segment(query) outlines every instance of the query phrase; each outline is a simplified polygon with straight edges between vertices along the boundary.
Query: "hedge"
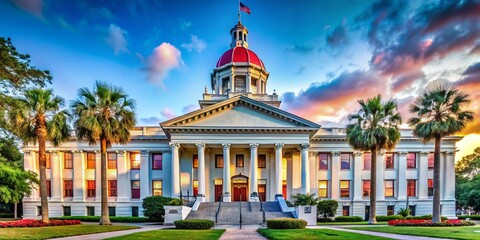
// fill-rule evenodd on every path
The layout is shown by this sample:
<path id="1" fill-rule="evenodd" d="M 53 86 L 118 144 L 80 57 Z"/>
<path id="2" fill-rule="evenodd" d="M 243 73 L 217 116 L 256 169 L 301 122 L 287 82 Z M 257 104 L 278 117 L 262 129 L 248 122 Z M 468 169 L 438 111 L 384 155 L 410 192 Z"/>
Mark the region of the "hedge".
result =
<path id="1" fill-rule="evenodd" d="M 422 215 L 420 216 L 408 216 L 403 219 L 407 220 L 430 220 L 432 219 L 432 215 Z M 445 217 L 441 217 L 441 220 L 446 220 L 449 218 Z"/>
<path id="2" fill-rule="evenodd" d="M 399 215 L 392 215 L 388 216 L 376 216 L 376 220 L 379 222 L 386 222 L 392 220 L 403 220 L 404 218 L 403 216 Z"/>
<path id="3" fill-rule="evenodd" d="M 176 230 L 177 229 L 191 229 L 200 230 L 209 229 L 213 227 L 214 226 L 214 222 L 210 220 L 202 219 L 192 219 L 190 220 L 179 220 L 174 222 Z"/>
<path id="4" fill-rule="evenodd" d="M 283 218 L 278 218 L 276 219 L 271 219 L 267 220 L 267 227 L 271 229 L 304 229 L 308 223 L 304 220 L 299 219 Z"/>
<path id="5" fill-rule="evenodd" d="M 460 215 L 459 214 L 458 219 L 465 219 L 470 218 L 472 220 L 480 220 L 480 215 Z"/>
<path id="6" fill-rule="evenodd" d="M 0 222 L 0 228 L 12 228 L 33 227 L 39 227 L 54 226 L 75 225 L 81 224 L 82 223 L 78 220 L 50 220 L 50 222 L 49 223 L 45 223 L 40 220 L 28 219 L 23 219 L 25 220 L 14 221 Z"/>
<path id="7" fill-rule="evenodd" d="M 14 214 L 12 213 L 0 213 L 0 218 L 13 218 L 14 216 Z"/>
<path id="8" fill-rule="evenodd" d="M 62 217 L 53 217 L 49 219 L 62 220 L 79 220 L 83 222 L 99 222 L 100 220 L 100 216 L 66 216 Z M 109 217 L 111 222 L 149 222 L 153 221 L 148 218 L 142 217 L 115 217 L 111 216 L 113 217 Z"/>
<path id="9" fill-rule="evenodd" d="M 337 216 L 339 217 L 335 217 L 335 222 L 359 222 L 363 221 L 363 218 L 362 218 L 358 216 Z"/>

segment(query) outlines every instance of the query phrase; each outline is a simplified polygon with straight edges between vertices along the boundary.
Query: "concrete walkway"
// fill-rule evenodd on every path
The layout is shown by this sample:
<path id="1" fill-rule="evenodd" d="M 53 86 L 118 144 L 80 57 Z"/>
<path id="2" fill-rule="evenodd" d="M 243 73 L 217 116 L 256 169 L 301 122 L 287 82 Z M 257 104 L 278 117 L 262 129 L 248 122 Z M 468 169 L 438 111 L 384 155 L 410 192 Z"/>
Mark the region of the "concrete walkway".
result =
<path id="1" fill-rule="evenodd" d="M 260 227 L 257 225 L 245 225 L 247 226 L 242 226 L 242 229 L 239 229 L 239 226 L 217 226 L 216 229 L 225 229 L 226 231 L 224 232 L 220 238 L 220 240 L 231 240 L 238 239 L 259 240 L 266 240 L 266 238 L 261 235 L 256 230 Z"/>
<path id="2" fill-rule="evenodd" d="M 103 239 L 121 236 L 127 235 L 129 234 L 142 232 L 162 229 L 167 228 L 172 228 L 172 226 L 166 226 L 155 224 L 127 224 L 130 225 L 135 225 L 141 227 L 137 229 L 136 229 L 117 231 L 100 233 L 84 235 L 80 235 L 62 238 L 56 238 L 56 240 L 58 239 L 63 240 L 94 240 Z M 128 225 L 124 223 L 122 223 L 114 223 L 114 225 Z M 89 224 L 87 223 L 82 223 L 85 224 Z M 97 224 L 99 223 L 94 223 Z"/>
<path id="3" fill-rule="evenodd" d="M 378 232 L 359 230 L 347 229 L 343 228 L 346 226 L 338 227 L 328 226 L 330 227 L 324 226 L 309 226 L 306 228 L 317 229 L 328 229 L 342 231 L 356 233 L 374 236 L 383 237 L 392 239 L 405 240 L 409 240 L 413 239 L 418 240 L 437 240 L 441 238 L 439 238 L 427 237 L 418 236 L 406 235 Z M 442 238 L 441 239 L 443 240 L 447 240 L 449 239 Z"/>

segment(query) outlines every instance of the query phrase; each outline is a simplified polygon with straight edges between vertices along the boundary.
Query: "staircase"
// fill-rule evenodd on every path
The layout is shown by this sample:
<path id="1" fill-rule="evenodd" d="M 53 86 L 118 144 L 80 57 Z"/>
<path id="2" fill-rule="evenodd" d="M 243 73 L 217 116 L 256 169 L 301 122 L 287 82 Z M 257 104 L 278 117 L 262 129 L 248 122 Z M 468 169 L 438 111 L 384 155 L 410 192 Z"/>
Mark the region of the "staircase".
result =
<path id="1" fill-rule="evenodd" d="M 238 225 L 240 218 L 240 202 L 222 202 L 217 222 L 218 225 Z M 257 225 L 263 223 L 263 214 L 259 202 L 241 202 L 242 224 L 247 225 Z M 215 221 L 215 214 L 218 208 L 218 202 L 205 202 L 201 203 L 197 211 L 191 211 L 187 218 L 188 219 L 207 219 Z M 293 215 L 289 212 L 282 212 L 280 207 L 277 202 L 262 202 L 265 213 L 266 220 L 274 218 L 293 218 Z"/>

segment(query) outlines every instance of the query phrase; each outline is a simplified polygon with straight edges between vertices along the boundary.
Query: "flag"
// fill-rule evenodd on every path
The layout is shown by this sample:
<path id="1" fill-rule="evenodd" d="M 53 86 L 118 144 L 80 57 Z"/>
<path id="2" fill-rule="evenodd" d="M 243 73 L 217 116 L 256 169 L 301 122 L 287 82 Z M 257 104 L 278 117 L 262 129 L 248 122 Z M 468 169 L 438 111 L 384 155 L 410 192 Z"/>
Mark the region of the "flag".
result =
<path id="1" fill-rule="evenodd" d="M 250 8 L 245 5 L 244 4 L 240 2 L 240 10 L 248 14 L 252 13 L 250 12 Z"/>

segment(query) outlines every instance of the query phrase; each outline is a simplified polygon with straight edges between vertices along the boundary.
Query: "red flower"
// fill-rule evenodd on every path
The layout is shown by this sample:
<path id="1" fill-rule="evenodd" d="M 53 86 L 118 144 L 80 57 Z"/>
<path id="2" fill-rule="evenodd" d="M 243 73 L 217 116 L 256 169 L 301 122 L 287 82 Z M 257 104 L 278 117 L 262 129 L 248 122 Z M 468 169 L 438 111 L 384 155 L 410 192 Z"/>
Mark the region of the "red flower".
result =
<path id="1" fill-rule="evenodd" d="M 26 227 L 38 227 L 53 226 L 72 225 L 81 224 L 81 220 L 52 220 L 48 223 L 44 223 L 40 220 L 29 219 L 25 219 L 23 220 L 16 221 L 10 222 L 0 222 L 0 228 L 5 228 Z"/>

